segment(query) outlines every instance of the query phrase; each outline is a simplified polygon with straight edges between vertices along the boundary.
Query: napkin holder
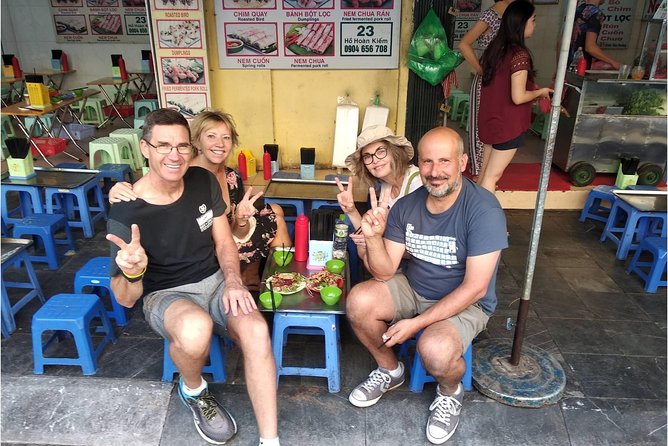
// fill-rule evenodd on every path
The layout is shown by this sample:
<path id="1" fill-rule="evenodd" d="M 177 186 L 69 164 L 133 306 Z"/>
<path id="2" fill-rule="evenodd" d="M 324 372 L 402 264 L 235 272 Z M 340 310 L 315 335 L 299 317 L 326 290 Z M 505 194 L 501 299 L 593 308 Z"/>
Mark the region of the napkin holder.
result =
<path id="1" fill-rule="evenodd" d="M 615 185 L 617 188 L 624 189 L 628 188 L 629 186 L 636 185 L 639 177 L 635 172 L 634 169 L 631 174 L 625 174 L 623 170 L 622 163 L 620 163 L 615 181 Z"/>
<path id="2" fill-rule="evenodd" d="M 6 159 L 9 172 L 9 179 L 28 179 L 36 176 L 34 169 L 34 163 L 33 158 L 31 153 L 27 153 L 29 154 L 24 158 L 17 158 L 9 157 Z"/>
<path id="3" fill-rule="evenodd" d="M 301 179 L 309 180 L 313 180 L 315 177 L 315 148 L 308 148 L 302 147 L 300 150 L 301 159 L 300 168 L 300 173 Z"/>
<path id="4" fill-rule="evenodd" d="M 51 50 L 52 56 L 51 62 L 51 66 L 54 71 L 60 71 L 62 70 L 62 66 L 61 59 L 63 53 L 62 50 Z"/>
<path id="5" fill-rule="evenodd" d="M 307 265 L 307 269 L 316 270 L 320 270 L 324 268 L 327 261 L 332 259 L 333 241 L 329 240 L 309 240 L 309 249 Z"/>
<path id="6" fill-rule="evenodd" d="M 35 75 L 25 75 L 25 82 L 29 97 L 30 105 L 34 107 L 38 107 L 44 108 L 51 105 L 51 101 L 48 89 L 43 82 L 43 76 Z"/>
<path id="7" fill-rule="evenodd" d="M 152 73 L 154 70 L 153 71 L 152 52 L 149 50 L 141 50 L 141 70 L 144 72 L 148 72 Z"/>

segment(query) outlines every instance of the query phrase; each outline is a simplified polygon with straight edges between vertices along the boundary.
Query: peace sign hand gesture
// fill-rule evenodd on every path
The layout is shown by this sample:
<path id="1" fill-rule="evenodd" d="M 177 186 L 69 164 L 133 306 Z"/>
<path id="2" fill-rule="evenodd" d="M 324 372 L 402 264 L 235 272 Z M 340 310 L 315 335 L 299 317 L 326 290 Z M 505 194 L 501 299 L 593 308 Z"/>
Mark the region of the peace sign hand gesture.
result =
<path id="1" fill-rule="evenodd" d="M 142 274 L 147 266 L 148 260 L 146 253 L 140 242 L 140 231 L 137 224 L 132 224 L 131 227 L 132 234 L 130 243 L 126 243 L 123 239 L 113 234 L 107 234 L 106 239 L 114 244 L 119 248 L 115 260 L 117 265 L 126 276 L 136 276 Z"/>
<path id="2" fill-rule="evenodd" d="M 335 177 L 335 181 L 338 188 L 340 192 L 337 195 L 337 199 L 339 204 L 341 208 L 344 213 L 349 214 L 357 210 L 356 209 L 354 204 L 353 191 L 353 177 L 349 176 L 348 188 L 345 188 L 338 177 Z"/>
<path id="3" fill-rule="evenodd" d="M 381 194 L 380 200 L 377 200 L 375 190 L 370 187 L 369 192 L 370 196 L 371 208 L 364 216 L 362 220 L 362 231 L 365 237 L 369 238 L 373 237 L 382 236 L 386 227 L 389 205 L 387 199 L 388 190 Z"/>
<path id="4" fill-rule="evenodd" d="M 262 196 L 263 192 L 261 191 L 255 195 L 251 197 L 252 187 L 249 187 L 242 199 L 236 206 L 235 214 L 237 221 L 244 223 L 257 212 L 254 204 L 257 199 Z"/>

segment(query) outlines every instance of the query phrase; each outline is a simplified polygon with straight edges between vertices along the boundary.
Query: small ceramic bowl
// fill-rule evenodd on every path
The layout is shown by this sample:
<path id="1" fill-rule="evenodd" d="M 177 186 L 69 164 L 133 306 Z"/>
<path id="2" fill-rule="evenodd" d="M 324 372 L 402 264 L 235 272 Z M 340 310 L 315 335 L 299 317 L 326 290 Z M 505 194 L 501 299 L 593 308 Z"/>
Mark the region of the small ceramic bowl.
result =
<path id="1" fill-rule="evenodd" d="M 264 291 L 259 297 L 260 302 L 263 307 L 270 310 L 273 309 L 272 304 L 271 291 Z M 282 301 L 283 296 L 279 293 L 274 291 L 274 299 L 275 307 L 278 308 Z"/>
<path id="2" fill-rule="evenodd" d="M 323 287 L 320 291 L 320 296 L 324 303 L 328 305 L 335 305 L 339 300 L 343 291 L 339 288 L 334 286 Z"/>
<path id="3" fill-rule="evenodd" d="M 278 266 L 285 266 L 289 264 L 292 260 L 294 255 L 289 249 L 290 248 L 285 248 L 285 250 L 281 248 L 277 248 L 273 253 L 273 257 L 275 261 Z"/>
<path id="4" fill-rule="evenodd" d="M 232 54 L 240 52 L 243 49 L 244 45 L 242 41 L 238 39 L 232 38 L 228 38 L 226 41 L 226 46 L 228 54 Z"/>
<path id="5" fill-rule="evenodd" d="M 337 274 L 341 274 L 345 266 L 345 262 L 339 259 L 331 259 L 324 264 L 326 268 L 329 272 Z"/>

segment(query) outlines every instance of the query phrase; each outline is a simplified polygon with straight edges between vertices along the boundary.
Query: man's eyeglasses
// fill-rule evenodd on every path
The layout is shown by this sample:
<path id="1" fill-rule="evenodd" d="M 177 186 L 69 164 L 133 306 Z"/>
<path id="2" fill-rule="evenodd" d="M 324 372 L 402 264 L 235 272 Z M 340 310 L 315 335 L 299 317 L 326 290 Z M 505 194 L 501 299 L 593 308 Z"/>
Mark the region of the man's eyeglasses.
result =
<path id="1" fill-rule="evenodd" d="M 383 147 L 379 147 L 374 153 L 361 155 L 362 160 L 365 165 L 369 165 L 373 163 L 374 159 L 374 157 L 378 160 L 384 159 L 387 155 L 388 153 L 387 148 Z"/>
<path id="2" fill-rule="evenodd" d="M 171 146 L 168 144 L 164 144 L 154 145 L 147 140 L 143 139 L 149 146 L 155 149 L 158 154 L 162 154 L 164 155 L 172 153 L 172 149 L 176 149 L 179 154 L 184 155 L 192 154 L 192 144 L 181 144 L 177 146 Z"/>

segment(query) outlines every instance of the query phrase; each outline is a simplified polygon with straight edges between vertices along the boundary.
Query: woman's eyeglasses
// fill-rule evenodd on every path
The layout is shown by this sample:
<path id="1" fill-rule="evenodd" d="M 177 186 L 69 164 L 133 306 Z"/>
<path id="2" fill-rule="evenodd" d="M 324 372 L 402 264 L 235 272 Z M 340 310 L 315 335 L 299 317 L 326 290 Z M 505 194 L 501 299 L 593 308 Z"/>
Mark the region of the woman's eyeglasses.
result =
<path id="1" fill-rule="evenodd" d="M 162 154 L 164 155 L 172 153 L 172 149 L 176 149 L 179 154 L 183 155 L 187 155 L 192 153 L 192 144 L 181 144 L 177 146 L 171 146 L 168 144 L 164 144 L 154 145 L 145 139 L 143 140 L 150 146 L 155 149 L 158 154 Z"/>
<path id="2" fill-rule="evenodd" d="M 379 147 L 374 153 L 361 155 L 362 160 L 365 165 L 369 165 L 373 163 L 374 161 L 374 157 L 378 160 L 384 159 L 387 155 L 388 153 L 387 148 L 383 147 Z"/>

